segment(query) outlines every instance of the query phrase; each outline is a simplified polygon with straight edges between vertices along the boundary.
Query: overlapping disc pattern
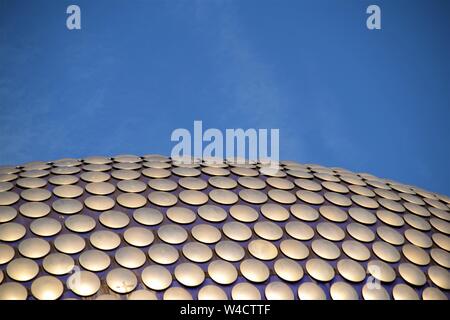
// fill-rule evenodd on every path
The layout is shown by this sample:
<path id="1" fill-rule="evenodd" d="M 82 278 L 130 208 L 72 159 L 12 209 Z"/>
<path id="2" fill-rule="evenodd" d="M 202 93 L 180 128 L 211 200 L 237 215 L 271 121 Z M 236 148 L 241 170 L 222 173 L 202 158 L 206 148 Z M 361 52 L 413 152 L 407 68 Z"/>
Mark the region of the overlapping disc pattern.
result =
<path id="1" fill-rule="evenodd" d="M 450 295 L 450 197 L 364 173 L 354 173 L 344 169 L 281 160 L 279 170 L 258 162 L 222 161 L 215 159 L 172 159 L 159 155 L 119 155 L 111 158 L 96 156 L 79 159 L 63 159 L 50 162 L 33 162 L 18 166 L 0 167 L 0 299 L 297 299 L 358 299 L 362 300 L 383 299 L 447 299 Z"/>

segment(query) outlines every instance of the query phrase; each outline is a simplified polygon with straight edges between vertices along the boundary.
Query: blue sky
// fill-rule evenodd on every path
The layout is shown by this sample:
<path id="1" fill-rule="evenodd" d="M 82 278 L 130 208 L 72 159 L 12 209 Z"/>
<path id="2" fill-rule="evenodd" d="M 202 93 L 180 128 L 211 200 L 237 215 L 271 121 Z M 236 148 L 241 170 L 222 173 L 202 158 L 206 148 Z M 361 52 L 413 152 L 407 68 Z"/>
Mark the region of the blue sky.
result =
<path id="1" fill-rule="evenodd" d="M 102 1 L 24 1 L 0 0 L 0 164 L 17 164 L 35 160 L 45 160 L 101 154 L 105 155 L 158 153 L 169 154 L 174 144 L 170 140 L 171 131 L 180 127 L 192 129 L 194 120 L 202 120 L 204 128 L 280 128 L 280 158 L 332 166 L 339 166 L 358 172 L 368 172 L 450 195 L 449 147 L 450 129 L 450 1 L 365 1 L 361 0 L 333 1 L 194 0 Z M 79 4 L 82 14 L 82 31 L 68 31 L 65 25 L 66 7 L 71 4 Z M 382 30 L 370 31 L 366 28 L 366 7 L 377 3 L 382 9 Z"/>

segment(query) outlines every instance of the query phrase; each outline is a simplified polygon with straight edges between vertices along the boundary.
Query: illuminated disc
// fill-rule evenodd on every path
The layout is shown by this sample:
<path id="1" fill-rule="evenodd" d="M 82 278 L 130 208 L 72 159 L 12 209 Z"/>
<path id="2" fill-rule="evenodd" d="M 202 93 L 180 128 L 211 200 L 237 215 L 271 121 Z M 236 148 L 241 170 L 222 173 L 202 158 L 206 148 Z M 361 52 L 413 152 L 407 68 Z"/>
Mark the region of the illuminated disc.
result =
<path id="1" fill-rule="evenodd" d="M 7 274 L 11 279 L 22 282 L 28 281 L 36 277 L 39 271 L 39 267 L 37 263 L 30 259 L 26 258 L 18 258 L 11 261 L 7 266 L 6 270 Z"/>
<path id="2" fill-rule="evenodd" d="M 125 241 L 131 245 L 138 247 L 144 247 L 150 245 L 154 240 L 154 236 L 152 232 L 152 231 L 145 228 L 139 227 L 131 227 L 126 230 L 123 235 Z"/>
<path id="3" fill-rule="evenodd" d="M 210 244 L 218 242 L 221 238 L 221 234 L 220 230 L 213 226 L 206 224 L 200 224 L 195 226 L 191 229 L 191 233 L 194 238 L 198 241 L 205 243 Z"/>
<path id="4" fill-rule="evenodd" d="M 258 178 L 252 177 L 239 177 L 238 179 L 238 183 L 245 188 L 250 189 L 258 189 L 256 190 L 264 189 L 266 186 L 266 182 L 263 180 Z"/>
<path id="5" fill-rule="evenodd" d="M 59 298 L 63 293 L 64 288 L 62 282 L 58 279 L 52 276 L 42 276 L 33 281 L 31 288 L 31 292 L 34 297 L 39 300 L 55 300 Z"/>
<path id="6" fill-rule="evenodd" d="M 111 194 L 112 193 L 116 190 L 116 188 L 113 184 L 105 182 L 92 182 L 94 183 L 90 183 L 86 184 L 85 189 L 90 193 L 94 195 L 102 195 L 102 196 Z"/>
<path id="7" fill-rule="evenodd" d="M 394 227 L 400 227 L 404 225 L 404 221 L 402 217 L 398 214 L 387 210 L 381 209 L 382 210 L 377 210 L 376 214 L 378 218 L 379 219 L 386 224 L 387 224 Z"/>
<path id="8" fill-rule="evenodd" d="M 43 257 L 47 255 L 50 251 L 50 244 L 46 241 L 40 238 L 28 238 L 24 240 L 19 244 L 18 249 L 21 255 L 27 258 L 36 259 L 42 258 Z"/>
<path id="9" fill-rule="evenodd" d="M 240 265 L 240 270 L 243 276 L 248 280 L 252 282 L 262 282 L 266 281 L 269 277 L 269 270 L 267 266 L 267 265 L 260 261 L 255 259 L 247 259 L 243 261 L 242 261 Z"/>
<path id="10" fill-rule="evenodd" d="M 430 257 L 428 253 L 423 249 L 419 247 L 409 244 L 405 244 L 402 248 L 402 252 L 405 257 L 411 262 L 418 265 L 423 266 L 428 265 L 430 262 Z"/>
<path id="11" fill-rule="evenodd" d="M 401 213 L 405 211 L 405 208 L 399 203 L 392 200 L 380 198 L 378 200 L 379 204 L 385 208 L 386 209 L 394 212 Z"/>
<path id="12" fill-rule="evenodd" d="M 59 235 L 54 241 L 54 245 L 57 250 L 63 253 L 68 254 L 75 254 L 81 252 L 85 247 L 85 240 L 81 237 L 77 235 L 73 234 L 62 234 L 64 235 Z"/>
<path id="13" fill-rule="evenodd" d="M 278 276 L 282 279 L 286 281 L 293 282 L 299 281 L 303 276 L 304 274 L 302 267 L 295 261 L 290 259 L 284 258 L 277 260 L 274 265 L 274 270 Z"/>
<path id="14" fill-rule="evenodd" d="M 186 289 L 179 287 L 171 287 L 164 292 L 163 299 L 166 300 L 192 300 L 193 298 L 191 294 Z"/>
<path id="15" fill-rule="evenodd" d="M 306 203 L 316 205 L 322 204 L 325 200 L 324 200 L 323 196 L 318 193 L 306 190 L 298 190 L 296 193 L 296 194 L 298 198 Z"/>
<path id="16" fill-rule="evenodd" d="M 96 272 L 102 271 L 108 268 L 111 264 L 111 260 L 107 254 L 101 251 L 93 249 L 95 250 L 89 250 L 85 251 L 80 255 L 78 260 L 81 266 L 85 269 L 89 271 Z"/>
<path id="17" fill-rule="evenodd" d="M 318 191 L 322 190 L 322 186 L 316 182 L 315 182 L 311 180 L 303 179 L 295 179 L 294 182 L 299 188 L 304 189 L 310 191 Z"/>
<path id="18" fill-rule="evenodd" d="M 106 278 L 106 282 L 109 288 L 115 292 L 122 294 L 131 292 L 136 288 L 137 284 L 137 278 L 135 274 L 131 271 L 123 268 L 117 268 L 108 272 Z"/>
<path id="19" fill-rule="evenodd" d="M 204 271 L 197 265 L 192 263 L 181 263 L 176 266 L 174 273 L 175 277 L 177 281 L 186 286 L 191 287 L 198 286 L 204 281 L 205 277 Z"/>
<path id="20" fill-rule="evenodd" d="M 388 293 L 385 288 L 382 287 L 384 286 L 378 286 L 370 285 L 370 283 L 363 285 L 362 294 L 364 299 L 367 300 L 389 300 L 390 298 Z"/>
<path id="21" fill-rule="evenodd" d="M 142 207 L 147 203 L 147 201 L 145 197 L 139 194 L 133 193 L 122 193 L 124 194 L 120 194 L 117 198 L 117 203 L 126 208 L 130 208 L 134 209 Z"/>
<path id="22" fill-rule="evenodd" d="M 141 208 L 134 211 L 133 216 L 134 219 L 139 223 L 143 225 L 150 226 L 158 225 L 159 224 L 163 221 L 163 217 L 162 213 L 158 210 L 153 208 L 149 208 L 145 207 L 146 208 Z"/>
<path id="23" fill-rule="evenodd" d="M 231 262 L 235 262 L 239 261 L 243 259 L 245 255 L 245 251 L 244 250 L 240 245 L 235 242 L 231 241 L 219 241 L 215 246 L 215 251 L 218 256 L 223 259 Z"/>
<path id="24" fill-rule="evenodd" d="M 360 261 L 364 261 L 369 260 L 370 256 L 370 252 L 365 245 L 364 245 L 360 242 L 353 240 L 347 240 L 342 243 L 342 250 L 346 255 L 355 260 Z"/>
<path id="25" fill-rule="evenodd" d="M 209 196 L 214 202 L 225 205 L 231 205 L 237 202 L 239 200 L 238 199 L 237 195 L 233 192 L 228 190 L 222 189 L 215 189 L 209 192 Z"/>
<path id="26" fill-rule="evenodd" d="M 103 182 L 107 181 L 111 178 L 109 174 L 102 172 L 84 172 L 86 173 L 82 173 L 80 177 L 81 179 L 87 182 Z"/>
<path id="27" fill-rule="evenodd" d="M 267 184 L 268 184 L 274 188 L 285 190 L 290 190 L 294 188 L 294 184 L 289 180 L 281 178 L 275 178 L 271 177 L 266 179 Z"/>
<path id="28" fill-rule="evenodd" d="M 266 194 L 261 191 L 257 190 L 249 189 L 242 189 L 239 193 L 239 197 L 243 200 L 249 203 L 254 204 L 261 204 L 267 201 L 268 198 Z M 237 197 L 236 199 L 235 203 L 237 201 Z"/>
<path id="29" fill-rule="evenodd" d="M 336 206 L 324 205 L 319 208 L 319 211 L 322 216 L 327 219 L 334 222 L 342 222 L 346 221 L 348 217 L 346 212 Z"/>
<path id="30" fill-rule="evenodd" d="M 354 288 L 352 286 L 345 282 L 336 282 L 331 285 L 330 292 L 331 298 L 334 300 L 358 300 L 358 295 Z"/>
<path id="31" fill-rule="evenodd" d="M 39 202 L 26 202 L 19 207 L 19 210 L 22 215 L 29 218 L 38 218 L 43 217 L 49 214 L 51 209 L 50 208 L 47 204 Z"/>
<path id="32" fill-rule="evenodd" d="M 190 209 L 184 207 L 180 207 L 176 206 L 177 207 L 172 207 L 167 210 L 166 212 L 166 216 L 171 220 L 174 222 L 181 224 L 189 224 L 195 221 L 196 219 L 196 214 Z"/>
<path id="33" fill-rule="evenodd" d="M 84 200 L 84 204 L 89 208 L 96 211 L 104 211 L 109 210 L 113 208 L 115 204 L 115 202 L 113 199 L 106 196 L 90 196 Z"/>
<path id="34" fill-rule="evenodd" d="M 360 208 L 353 207 L 348 210 L 348 212 L 352 219 L 360 223 L 370 225 L 376 223 L 377 219 L 375 215 L 370 212 L 369 210 L 361 208 Z"/>
<path id="35" fill-rule="evenodd" d="M 379 260 L 370 260 L 367 266 L 367 270 L 369 274 L 371 274 L 374 278 L 379 280 L 382 282 L 391 282 L 395 280 L 396 276 L 395 271 L 387 264 L 386 263 Z"/>
<path id="36" fill-rule="evenodd" d="M 376 256 L 382 260 L 390 263 L 394 263 L 399 261 L 400 259 L 400 254 L 395 247 L 391 245 L 388 243 L 381 241 L 375 241 L 372 246 L 372 250 Z"/>
<path id="37" fill-rule="evenodd" d="M 403 218 L 407 224 L 416 229 L 423 231 L 427 231 L 431 230 L 431 227 L 429 223 L 423 218 L 415 215 L 409 214 L 404 214 Z"/>
<path id="38" fill-rule="evenodd" d="M 257 220 L 259 216 L 259 213 L 253 208 L 249 206 L 243 205 L 234 205 L 229 209 L 230 213 L 231 216 L 235 219 L 242 222 L 252 222 Z"/>
<path id="39" fill-rule="evenodd" d="M 342 195 L 338 193 L 332 192 L 325 192 L 324 195 L 325 199 L 331 203 L 335 205 L 349 207 L 347 206 L 351 206 L 352 203 L 351 199 L 346 196 Z"/>
<path id="40" fill-rule="evenodd" d="M 157 265 L 152 265 L 145 268 L 142 272 L 141 277 L 142 275 L 142 280 L 147 287 L 154 290 L 163 290 L 167 288 L 171 285 L 172 281 L 172 276 L 170 272 L 164 267 Z"/>
<path id="41" fill-rule="evenodd" d="M 180 192 L 179 196 L 180 200 L 190 205 L 195 205 L 197 206 L 205 204 L 208 200 L 208 198 L 203 192 L 194 190 L 187 190 Z M 221 200 L 221 201 L 226 202 L 225 200 Z M 221 190 L 225 192 L 227 191 L 225 190 Z M 220 203 L 222 202 L 218 201 L 216 201 Z"/>
<path id="42" fill-rule="evenodd" d="M 415 245 L 422 248 L 429 248 L 431 247 L 433 243 L 431 239 L 426 233 L 413 229 L 409 229 L 404 232 L 404 234 L 405 238 L 410 242 Z"/>
<path id="43" fill-rule="evenodd" d="M 48 190 L 44 189 L 37 188 L 35 189 L 27 189 L 21 192 L 21 196 L 24 200 L 31 201 L 43 201 L 47 200 L 51 197 L 51 193 Z"/>
<path id="44" fill-rule="evenodd" d="M 290 208 L 291 213 L 298 219 L 311 222 L 316 220 L 319 218 L 319 214 L 317 210 L 309 206 L 305 205 L 297 204 L 293 204 Z"/>
<path id="45" fill-rule="evenodd" d="M 357 262 L 354 261 L 350 259 L 343 259 L 339 261 L 338 260 L 337 267 L 338 271 L 341 276 L 345 279 L 352 282 L 360 282 L 364 280 L 366 276 L 366 272 L 364 268 Z"/>
<path id="46" fill-rule="evenodd" d="M 112 177 L 113 177 L 118 180 L 132 180 L 137 179 L 139 178 L 141 174 L 138 172 L 137 171 L 124 169 L 125 170 L 113 170 L 111 173 Z"/>
<path id="47" fill-rule="evenodd" d="M 326 296 L 325 293 L 321 287 L 315 283 L 311 282 L 304 282 L 299 286 L 298 291 L 298 296 L 300 300 L 326 300 Z"/>
<path id="48" fill-rule="evenodd" d="M 359 195 L 353 195 L 351 198 L 352 201 L 358 205 L 364 208 L 371 209 L 375 209 L 379 207 L 379 204 L 374 200 L 368 197 Z"/>
<path id="49" fill-rule="evenodd" d="M 450 253 L 438 248 L 433 248 L 430 252 L 430 254 L 432 258 L 436 263 L 445 268 L 450 269 Z"/>
<path id="50" fill-rule="evenodd" d="M 331 281 L 334 277 L 335 273 L 333 269 L 330 264 L 323 260 L 314 258 L 315 259 L 311 259 L 306 262 L 306 270 L 311 277 L 319 281 Z"/>
<path id="51" fill-rule="evenodd" d="M 364 242 L 372 242 L 375 238 L 375 234 L 369 228 L 364 225 L 357 223 L 351 223 L 347 225 L 347 232 L 348 232 L 350 236 L 359 241 Z"/>
<path id="52" fill-rule="evenodd" d="M 345 237 L 345 233 L 340 227 L 333 223 L 327 222 L 320 222 L 316 227 L 316 229 L 319 234 L 319 235 L 328 240 L 333 241 L 340 241 L 344 239 Z"/>
<path id="53" fill-rule="evenodd" d="M 118 264 L 125 268 L 132 269 L 138 268 L 142 266 L 145 262 L 146 260 L 146 256 L 140 249 L 133 247 L 123 247 L 119 249 L 118 249 L 115 254 L 115 259 Z"/>
<path id="54" fill-rule="evenodd" d="M 231 294 L 233 300 L 261 300 L 261 295 L 258 289 L 253 285 L 249 283 L 239 283 L 235 285 L 232 289 Z"/>
<path id="55" fill-rule="evenodd" d="M 215 285 L 206 285 L 199 290 L 198 295 L 198 300 L 229 300 L 225 291 L 219 287 Z"/>
<path id="56" fill-rule="evenodd" d="M 155 292 L 143 289 L 139 289 L 141 290 L 136 290 L 131 293 L 130 294 L 127 299 L 130 300 L 157 300 L 157 297 Z"/>
<path id="57" fill-rule="evenodd" d="M 232 263 L 221 260 L 215 260 L 208 265 L 208 273 L 211 278 L 217 283 L 223 285 L 227 285 L 233 283 L 237 278 L 238 274 L 236 269 Z"/>
<path id="58" fill-rule="evenodd" d="M 208 181 L 210 185 L 216 188 L 223 189 L 232 189 L 236 187 L 237 186 L 237 182 L 234 180 L 230 178 L 226 177 L 215 176 L 210 178 L 209 177 Z"/>
<path id="59" fill-rule="evenodd" d="M 114 232 L 103 230 L 93 232 L 90 237 L 90 242 L 92 246 L 98 249 L 103 250 L 112 250 L 118 247 L 119 246 L 121 241 L 119 236 Z"/>
<path id="60" fill-rule="evenodd" d="M 276 189 L 272 189 L 268 191 L 268 196 L 274 201 L 278 202 L 282 204 L 292 204 L 296 202 L 296 198 L 294 194 L 288 191 Z"/>
<path id="61" fill-rule="evenodd" d="M 184 188 L 186 189 L 199 191 L 207 188 L 207 182 L 198 178 L 188 177 L 184 177 L 186 178 L 181 178 L 178 180 L 178 184 Z"/>
<path id="62" fill-rule="evenodd" d="M 1 284 L 0 287 L 0 300 L 26 300 L 28 295 L 27 290 L 24 286 L 19 283 L 13 282 L 6 282 L 8 283 Z"/>
<path id="63" fill-rule="evenodd" d="M 47 185 L 47 181 L 43 179 L 39 178 L 21 178 L 16 181 L 16 185 L 21 187 L 24 188 L 41 188 Z M 19 198 L 16 193 L 11 192 L 7 192 L 9 193 L 4 193 L 0 199 L 0 205 L 9 205 L 16 202 Z M 7 204 L 3 202 L 12 202 Z"/>
<path id="64" fill-rule="evenodd" d="M 80 296 L 85 297 L 91 296 L 96 293 L 100 288 L 100 280 L 95 273 L 87 271 L 78 271 L 71 275 L 67 280 L 67 287 L 71 290 L 76 294 Z"/>
<path id="65" fill-rule="evenodd" d="M 263 205 L 262 205 L 260 209 L 262 214 L 268 219 L 275 221 L 284 221 L 288 219 L 289 217 L 289 211 L 280 205 L 272 203 L 267 203 Z"/>
<path id="66" fill-rule="evenodd" d="M 223 208 L 213 205 L 203 205 L 197 209 L 198 215 L 202 218 L 207 221 L 214 222 L 219 222 L 224 221 L 227 217 L 227 213 Z M 231 212 L 231 207 L 230 210 Z"/>
<path id="67" fill-rule="evenodd" d="M 169 192 L 174 190 L 178 187 L 177 183 L 171 180 L 167 179 L 150 179 L 148 182 L 149 187 L 157 191 Z"/>
<path id="68" fill-rule="evenodd" d="M 105 226 L 109 228 L 116 229 L 118 229 L 123 228 L 129 224 L 130 220 L 127 214 L 124 213 L 119 211 L 114 210 L 110 210 L 102 213 L 99 217 L 99 221 Z"/>
<path id="69" fill-rule="evenodd" d="M 283 240 L 280 244 L 280 250 L 281 250 L 283 254 L 292 259 L 299 260 L 305 259 L 309 255 L 309 251 L 308 247 L 301 242 L 296 240 L 289 239 L 287 240 Z M 272 259 L 276 257 L 277 251 L 273 251 L 271 252 L 267 251 L 267 257 L 272 257 L 274 257 Z M 250 244 L 249 246 L 249 250 L 251 253 L 250 248 Z M 264 240 L 258 240 L 261 241 L 266 241 Z M 269 256 L 269 253 L 271 253 L 271 255 Z M 266 259 L 264 260 L 268 260 L 270 259 Z"/>
<path id="70" fill-rule="evenodd" d="M 311 243 L 311 247 L 314 252 L 315 253 L 322 258 L 329 260 L 333 260 L 338 258 L 340 255 L 340 251 L 338 246 L 337 246 L 333 243 L 327 240 L 321 239 L 317 240 L 315 240 Z"/>
<path id="71" fill-rule="evenodd" d="M 437 230 L 448 235 L 450 235 L 450 223 L 441 219 L 435 218 L 431 218 L 430 221 L 431 225 Z"/>
<path id="72" fill-rule="evenodd" d="M 54 201 L 52 205 L 53 210 L 61 214 L 70 215 L 80 212 L 83 208 L 83 204 L 79 201 L 75 199 L 59 199 L 55 201 Z"/>
<path id="73" fill-rule="evenodd" d="M 441 291 L 437 288 L 432 287 L 428 287 L 424 289 L 422 293 L 422 299 L 425 300 L 448 300 L 447 296 Z"/>
<path id="74" fill-rule="evenodd" d="M 154 204 L 158 206 L 167 207 L 172 206 L 176 204 L 178 200 L 176 196 L 170 193 L 166 192 L 158 191 L 154 191 L 156 192 L 151 192 L 148 196 L 149 201 Z"/>
<path id="75" fill-rule="evenodd" d="M 276 224 L 272 222 L 264 221 L 260 222 L 257 222 L 254 226 L 254 230 L 257 235 L 262 238 L 266 240 L 273 241 L 280 239 L 283 235 L 283 232 L 281 228 Z"/>
<path id="76" fill-rule="evenodd" d="M 212 258 L 213 254 L 211 249 L 206 245 L 198 242 L 191 242 L 186 244 L 185 244 L 182 249 L 183 255 L 188 259 L 194 262 L 201 263 L 208 261 Z"/>
<path id="77" fill-rule="evenodd" d="M 288 285 L 282 282 L 276 281 L 277 282 L 272 282 L 267 285 L 265 289 L 265 295 L 268 301 L 269 300 L 294 300 L 294 294 L 291 289 Z"/>
<path id="78" fill-rule="evenodd" d="M 0 239 L 1 241 L 10 242 L 16 241 L 24 237 L 26 233 L 26 231 L 25 227 L 20 224 L 13 222 L 9 222 L 0 225 Z"/>
<path id="79" fill-rule="evenodd" d="M 122 180 L 117 183 L 117 188 L 124 192 L 129 193 L 139 193 L 145 191 L 147 187 L 145 183 L 141 181 L 135 180 Z"/>
<path id="80" fill-rule="evenodd" d="M 62 229 L 60 222 L 55 219 L 51 218 L 43 217 L 45 218 L 40 218 L 33 221 L 30 225 L 30 229 L 34 234 L 45 237 L 53 236 L 59 233 Z"/>
<path id="81" fill-rule="evenodd" d="M 278 254 L 278 250 L 277 247 L 270 242 L 265 240 L 252 240 L 248 245 L 248 249 L 251 255 L 258 259 L 263 260 L 271 260 L 275 259 Z"/>
<path id="82" fill-rule="evenodd" d="M 298 240 L 308 240 L 312 239 L 314 235 L 314 231 L 308 224 L 298 221 L 289 221 L 285 226 L 286 232 L 292 237 Z"/>
<path id="83" fill-rule="evenodd" d="M 58 186 L 53 189 L 53 193 L 57 196 L 61 198 L 74 198 L 78 197 L 82 195 L 84 191 L 81 187 L 73 185 L 61 185 L 63 186 Z"/>
<path id="84" fill-rule="evenodd" d="M 155 244 L 151 245 L 148 251 L 149 258 L 155 262 L 159 264 L 167 265 L 170 264 L 174 263 L 178 260 L 179 256 L 179 254 L 177 250 L 172 246 L 167 244 L 161 243 L 157 243 L 159 244 Z"/>
<path id="85" fill-rule="evenodd" d="M 236 241 L 245 241 L 249 239 L 252 235 L 252 232 L 250 228 L 246 225 L 242 223 L 238 222 L 228 222 L 223 225 L 222 230 L 225 235 L 229 238 Z"/>
<path id="86" fill-rule="evenodd" d="M 159 238 L 163 241 L 170 244 L 178 244 L 182 243 L 187 240 L 188 235 L 186 230 L 180 226 L 175 224 L 165 224 L 158 229 L 157 233 Z"/>
<path id="87" fill-rule="evenodd" d="M 89 232 L 95 228 L 96 224 L 95 220 L 91 217 L 87 215 L 81 214 L 77 214 L 79 215 L 73 215 L 69 217 L 65 220 L 65 224 L 66 228 L 74 232 L 81 233 Z"/>
<path id="88" fill-rule="evenodd" d="M 0 243 L 0 265 L 6 264 L 12 260 L 15 254 L 15 252 L 14 248 L 6 244 L 4 244 Z"/>
<path id="89" fill-rule="evenodd" d="M 53 275 L 63 275 L 68 273 L 74 269 L 75 263 L 73 259 L 69 256 L 65 254 L 59 253 L 53 253 L 45 257 L 42 264 L 45 271 Z"/>
<path id="90" fill-rule="evenodd" d="M 200 175 L 201 173 L 201 171 L 197 169 L 193 168 L 183 167 L 176 167 L 172 169 L 172 173 L 173 173 L 176 175 L 184 177 L 195 177 Z"/>
<path id="91" fill-rule="evenodd" d="M 437 266 L 432 266 L 428 268 L 428 275 L 430 279 L 434 284 L 440 288 L 445 290 L 449 290 L 450 288 L 450 276 L 449 271 L 441 267 Z"/>
<path id="92" fill-rule="evenodd" d="M 402 278 L 408 283 L 415 286 L 421 286 L 425 284 L 426 283 L 426 279 L 425 275 L 421 270 L 421 269 L 414 265 L 410 263 L 401 263 L 398 268 L 399 273 Z"/>
<path id="93" fill-rule="evenodd" d="M 398 285 L 394 286 L 392 294 L 393 294 L 393 298 L 396 300 L 419 300 L 419 297 L 415 290 L 409 286 L 405 284 L 396 284 Z"/>

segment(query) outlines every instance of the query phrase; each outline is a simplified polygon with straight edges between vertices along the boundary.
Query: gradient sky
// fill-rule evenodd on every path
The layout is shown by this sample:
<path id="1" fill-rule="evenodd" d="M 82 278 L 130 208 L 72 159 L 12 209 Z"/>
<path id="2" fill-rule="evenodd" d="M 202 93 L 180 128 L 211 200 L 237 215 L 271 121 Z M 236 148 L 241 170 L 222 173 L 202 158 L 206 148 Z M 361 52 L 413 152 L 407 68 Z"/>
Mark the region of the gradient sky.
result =
<path id="1" fill-rule="evenodd" d="M 194 120 L 203 120 L 204 128 L 280 128 L 280 157 L 301 162 L 343 167 L 358 172 L 366 172 L 450 195 L 449 145 L 450 131 L 450 1 L 405 0 L 385 1 L 342 0 L 330 1 L 196 0 L 100 1 L 51 1 L 0 0 L 0 165 L 18 164 L 30 161 L 99 155 L 160 153 L 169 155 L 174 144 L 170 140 L 171 131 L 180 127 L 192 129 Z M 382 8 L 382 30 L 370 31 L 366 28 L 366 7 L 376 3 Z M 78 3 L 82 12 L 82 31 L 69 31 L 66 27 L 66 7 Z"/>

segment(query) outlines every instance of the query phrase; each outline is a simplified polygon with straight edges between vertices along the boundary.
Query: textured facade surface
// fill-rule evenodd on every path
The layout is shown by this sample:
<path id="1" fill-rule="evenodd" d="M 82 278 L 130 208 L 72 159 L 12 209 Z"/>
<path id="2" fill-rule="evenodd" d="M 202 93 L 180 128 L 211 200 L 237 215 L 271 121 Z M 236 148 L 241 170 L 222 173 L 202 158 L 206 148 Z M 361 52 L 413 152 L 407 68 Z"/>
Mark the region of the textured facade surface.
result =
<path id="1" fill-rule="evenodd" d="M 283 160 L 279 171 L 270 170 L 262 163 L 206 160 L 181 161 L 158 155 L 120 155 L 111 158 L 97 156 L 80 159 L 64 159 L 48 162 L 36 162 L 0 168 L 0 299 L 316 299 L 448 299 L 450 286 L 450 197 L 368 174 Z"/>

